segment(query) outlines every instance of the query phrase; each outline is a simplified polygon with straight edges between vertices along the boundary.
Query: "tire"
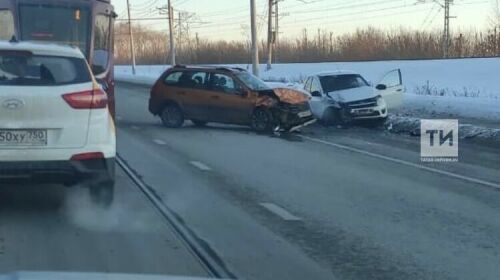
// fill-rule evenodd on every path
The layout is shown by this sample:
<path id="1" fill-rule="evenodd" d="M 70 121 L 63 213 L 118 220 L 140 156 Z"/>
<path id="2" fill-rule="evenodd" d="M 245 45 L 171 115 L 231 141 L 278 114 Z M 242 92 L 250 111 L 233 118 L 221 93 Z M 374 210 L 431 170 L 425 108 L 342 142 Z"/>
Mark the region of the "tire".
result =
<path id="1" fill-rule="evenodd" d="M 339 110 L 332 108 L 328 108 L 324 113 L 322 118 L 321 119 L 321 124 L 323 124 L 325 126 L 332 126 L 337 125 L 341 123 Z"/>
<path id="2" fill-rule="evenodd" d="M 98 206 L 104 208 L 109 208 L 112 204 L 114 200 L 114 196 L 115 182 L 113 181 L 107 181 L 109 182 L 98 183 L 100 184 L 91 185 L 89 188 L 89 192 L 92 203 L 93 203 Z"/>
<path id="3" fill-rule="evenodd" d="M 273 119 L 272 115 L 270 111 L 262 108 L 256 108 L 252 114 L 251 119 L 251 125 L 252 129 L 258 133 L 267 133 L 272 131 L 273 123 Z"/>
<path id="4" fill-rule="evenodd" d="M 195 120 L 191 120 L 195 126 L 202 127 L 206 126 L 207 122 L 205 121 Z"/>
<path id="5" fill-rule="evenodd" d="M 184 115 L 180 107 L 175 104 L 167 104 L 162 110 L 160 114 L 160 117 L 164 126 L 170 128 L 180 128 L 184 123 Z"/>
<path id="6" fill-rule="evenodd" d="M 370 120 L 370 126 L 376 128 L 384 126 L 388 118 L 386 117 L 382 118 L 376 119 L 373 120 Z"/>

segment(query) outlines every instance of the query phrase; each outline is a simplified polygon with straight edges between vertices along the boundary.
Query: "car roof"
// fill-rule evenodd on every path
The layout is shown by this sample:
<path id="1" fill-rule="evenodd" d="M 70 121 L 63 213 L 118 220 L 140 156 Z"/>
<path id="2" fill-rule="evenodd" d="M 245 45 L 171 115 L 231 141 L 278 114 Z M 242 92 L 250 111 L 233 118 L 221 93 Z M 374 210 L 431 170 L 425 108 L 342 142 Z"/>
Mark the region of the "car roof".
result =
<path id="1" fill-rule="evenodd" d="M 229 72 L 236 73 L 245 72 L 248 70 L 241 68 L 237 67 L 221 66 L 216 66 L 204 65 L 198 66 L 180 65 L 176 65 L 169 70 L 190 70 L 211 71 L 216 71 Z"/>
<path id="2" fill-rule="evenodd" d="M 83 59 L 85 58 L 81 51 L 76 47 L 58 44 L 41 42 L 27 42 L 29 41 L 16 42 L 0 41 L 0 51 L 10 50 L 11 51 L 29 51 L 36 55 L 43 55 L 52 56 L 81 58 Z"/>
<path id="3" fill-rule="evenodd" d="M 316 73 L 315 76 L 323 77 L 325 76 L 342 75 L 347 75 L 360 74 L 356 72 L 351 70 L 336 70 L 334 71 L 327 71 Z"/>

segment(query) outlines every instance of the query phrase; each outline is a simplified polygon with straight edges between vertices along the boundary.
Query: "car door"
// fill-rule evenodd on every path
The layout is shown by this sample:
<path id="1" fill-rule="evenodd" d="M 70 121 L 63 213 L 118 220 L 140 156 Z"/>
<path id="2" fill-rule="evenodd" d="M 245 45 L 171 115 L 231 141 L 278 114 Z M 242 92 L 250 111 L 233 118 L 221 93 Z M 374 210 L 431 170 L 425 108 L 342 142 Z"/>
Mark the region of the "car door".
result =
<path id="1" fill-rule="evenodd" d="M 401 106 L 403 99 L 404 87 L 402 81 L 402 75 L 400 69 L 396 69 L 391 71 L 384 75 L 384 76 L 381 80 L 376 87 L 377 92 L 383 97 L 386 102 L 389 109 L 397 108 L 397 107 Z"/>
<path id="2" fill-rule="evenodd" d="M 325 107 L 325 95 L 320 82 L 318 78 L 316 77 L 311 77 L 310 80 L 309 89 L 311 94 L 311 98 L 309 102 L 311 109 L 312 112 L 315 117 L 320 118 L 322 117 Z M 315 93 L 314 95 L 312 94 Z"/>
<path id="3" fill-rule="evenodd" d="M 240 81 L 235 78 L 231 75 L 223 73 L 211 73 L 210 78 L 210 114 L 216 122 L 236 124 L 248 124 L 254 105 L 254 101 L 248 90 L 244 88 Z"/>

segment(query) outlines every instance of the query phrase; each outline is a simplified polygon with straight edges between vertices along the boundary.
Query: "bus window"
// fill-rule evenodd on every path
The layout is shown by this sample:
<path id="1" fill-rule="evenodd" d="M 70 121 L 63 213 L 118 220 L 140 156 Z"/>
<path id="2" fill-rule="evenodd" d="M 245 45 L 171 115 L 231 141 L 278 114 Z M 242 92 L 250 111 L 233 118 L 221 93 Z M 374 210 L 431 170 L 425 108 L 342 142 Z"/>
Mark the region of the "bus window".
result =
<path id="1" fill-rule="evenodd" d="M 11 11 L 7 10 L 0 10 L 0 40 L 10 40 L 14 34 L 14 19 L 12 14 Z"/>
<path id="2" fill-rule="evenodd" d="M 108 67 L 109 56 L 110 50 L 110 34 L 111 20 L 109 16 L 103 15 L 97 15 L 95 20 L 94 41 L 94 56 L 92 60 L 92 70 L 96 76 L 97 75 L 104 73 Z"/>
<path id="3" fill-rule="evenodd" d="M 79 47 L 86 57 L 88 56 L 88 44 L 90 20 L 89 19 L 89 11 L 85 9 L 64 7 L 60 7 L 41 5 L 21 5 L 19 11 L 20 19 L 21 40 L 50 41 Z"/>

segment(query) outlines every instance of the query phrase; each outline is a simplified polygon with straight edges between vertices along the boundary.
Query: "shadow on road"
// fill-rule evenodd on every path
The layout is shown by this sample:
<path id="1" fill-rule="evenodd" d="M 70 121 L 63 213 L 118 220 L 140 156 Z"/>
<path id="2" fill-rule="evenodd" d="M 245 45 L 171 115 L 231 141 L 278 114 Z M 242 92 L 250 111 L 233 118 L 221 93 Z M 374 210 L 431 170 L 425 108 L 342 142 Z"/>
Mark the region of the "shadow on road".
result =
<path id="1" fill-rule="evenodd" d="M 64 186 L 50 185 L 44 185 L 4 184 L 0 184 L 0 211 L 7 211 L 11 210 L 27 212 L 38 212 L 42 211 L 45 212 L 58 211 L 63 206 L 66 194 L 66 189 Z"/>

